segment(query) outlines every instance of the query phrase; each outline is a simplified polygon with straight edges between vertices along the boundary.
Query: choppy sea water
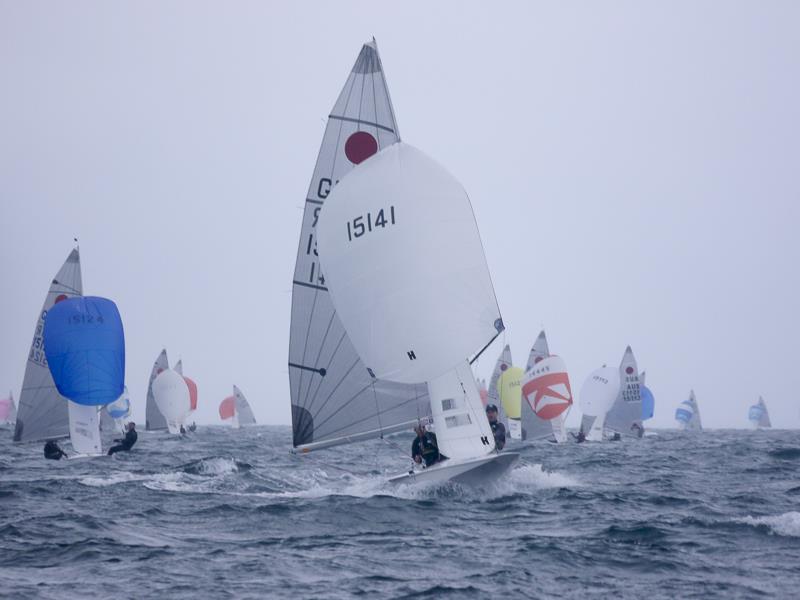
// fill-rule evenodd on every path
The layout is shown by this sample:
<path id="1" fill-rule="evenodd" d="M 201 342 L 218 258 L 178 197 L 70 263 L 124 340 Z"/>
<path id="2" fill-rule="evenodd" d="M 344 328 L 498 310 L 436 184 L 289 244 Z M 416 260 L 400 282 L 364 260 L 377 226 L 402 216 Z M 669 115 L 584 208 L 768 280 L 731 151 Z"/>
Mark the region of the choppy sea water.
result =
<path id="1" fill-rule="evenodd" d="M 39 445 L 13 445 L 10 430 L 0 430 L 0 596 L 18 598 L 264 598 L 498 598 L 792 598 L 800 594 L 800 432 L 714 431 L 696 435 L 665 431 L 636 442 L 571 445 L 536 444 L 522 448 L 522 461 L 506 480 L 488 489 L 389 487 L 383 477 L 407 468 L 411 435 L 301 456 L 290 454 L 290 429 L 283 427 L 257 427 L 234 431 L 220 427 L 199 428 L 188 440 L 141 432 L 135 451 L 108 458 L 45 462 Z"/>

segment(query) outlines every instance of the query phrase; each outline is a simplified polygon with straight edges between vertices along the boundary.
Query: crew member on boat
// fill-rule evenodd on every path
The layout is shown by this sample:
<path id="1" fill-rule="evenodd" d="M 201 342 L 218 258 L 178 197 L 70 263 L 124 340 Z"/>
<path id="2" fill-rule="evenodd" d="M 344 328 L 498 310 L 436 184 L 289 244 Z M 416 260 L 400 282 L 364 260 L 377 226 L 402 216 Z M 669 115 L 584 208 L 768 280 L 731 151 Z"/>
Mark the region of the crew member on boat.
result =
<path id="1" fill-rule="evenodd" d="M 135 422 L 129 422 L 126 427 L 127 432 L 124 438 L 115 440 L 116 442 L 120 442 L 119 444 L 111 447 L 108 452 L 108 455 L 112 455 L 117 452 L 122 451 L 130 451 L 132 447 L 136 442 L 138 438 L 138 434 L 135 430 Z"/>
<path id="2" fill-rule="evenodd" d="M 497 406 L 493 404 L 489 404 L 486 408 L 486 414 L 494 436 L 495 442 L 495 447 L 498 451 L 502 450 L 506 442 L 506 429 L 503 423 L 497 420 L 498 412 Z"/>
<path id="3" fill-rule="evenodd" d="M 429 467 L 447 458 L 440 454 L 435 433 L 426 431 L 424 424 L 420 423 L 414 429 L 417 435 L 412 444 L 412 457 L 416 464 L 420 464 L 424 462 L 425 467 Z"/>
<path id="4" fill-rule="evenodd" d="M 46 459 L 59 460 L 62 458 L 68 458 L 67 454 L 61 449 L 55 441 L 50 440 L 45 443 L 44 449 L 44 456 Z"/>

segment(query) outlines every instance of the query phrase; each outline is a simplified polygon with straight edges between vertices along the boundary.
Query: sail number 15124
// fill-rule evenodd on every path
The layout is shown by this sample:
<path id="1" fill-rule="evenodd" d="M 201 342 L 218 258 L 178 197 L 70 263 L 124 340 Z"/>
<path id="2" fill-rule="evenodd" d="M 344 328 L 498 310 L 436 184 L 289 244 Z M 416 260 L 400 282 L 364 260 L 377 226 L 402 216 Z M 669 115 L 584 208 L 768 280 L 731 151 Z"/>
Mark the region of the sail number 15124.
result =
<path id="1" fill-rule="evenodd" d="M 386 209 L 381 209 L 375 214 L 369 212 L 364 215 L 359 216 L 347 222 L 347 228 L 348 240 L 351 241 L 355 238 L 359 238 L 368 233 L 380 228 L 395 224 L 395 210 L 393 205 Z"/>

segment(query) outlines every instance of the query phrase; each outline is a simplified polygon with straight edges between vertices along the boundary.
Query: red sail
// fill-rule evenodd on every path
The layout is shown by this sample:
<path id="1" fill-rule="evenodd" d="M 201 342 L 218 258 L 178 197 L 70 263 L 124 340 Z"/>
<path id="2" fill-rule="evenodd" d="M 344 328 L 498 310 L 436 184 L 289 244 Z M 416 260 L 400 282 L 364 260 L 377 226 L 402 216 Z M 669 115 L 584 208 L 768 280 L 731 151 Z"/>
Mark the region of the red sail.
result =
<path id="1" fill-rule="evenodd" d="M 235 413 L 236 402 L 234 396 L 231 396 L 224 399 L 221 403 L 219 407 L 219 412 L 221 419 L 226 420 L 234 417 Z"/>

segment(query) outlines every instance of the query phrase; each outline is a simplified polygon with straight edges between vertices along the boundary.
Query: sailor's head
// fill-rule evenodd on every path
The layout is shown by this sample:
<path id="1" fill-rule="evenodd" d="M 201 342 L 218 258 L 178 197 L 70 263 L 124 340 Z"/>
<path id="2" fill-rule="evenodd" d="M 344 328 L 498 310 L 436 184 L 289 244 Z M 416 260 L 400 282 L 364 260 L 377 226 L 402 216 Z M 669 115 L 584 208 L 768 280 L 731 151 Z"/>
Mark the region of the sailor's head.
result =
<path id="1" fill-rule="evenodd" d="M 424 435 L 425 431 L 425 425 L 422 423 L 418 423 L 414 428 L 415 433 L 420 437 Z"/>
<path id="2" fill-rule="evenodd" d="M 135 423 L 133 422 L 129 422 L 128 424 L 127 422 L 126 429 L 129 431 L 134 431 L 135 429 Z"/>
<path id="3" fill-rule="evenodd" d="M 486 413 L 489 420 L 491 423 L 497 419 L 498 411 L 497 406 L 493 404 L 488 404 L 486 407 Z"/>

